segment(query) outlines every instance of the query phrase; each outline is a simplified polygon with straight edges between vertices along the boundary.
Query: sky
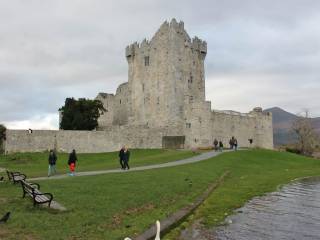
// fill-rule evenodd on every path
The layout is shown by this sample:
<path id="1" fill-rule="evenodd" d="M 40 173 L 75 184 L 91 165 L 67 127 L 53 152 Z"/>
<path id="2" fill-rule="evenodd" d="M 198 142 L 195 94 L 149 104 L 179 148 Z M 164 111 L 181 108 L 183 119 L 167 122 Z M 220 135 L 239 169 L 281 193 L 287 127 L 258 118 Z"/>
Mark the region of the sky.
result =
<path id="1" fill-rule="evenodd" d="M 76 97 L 94 98 L 100 92 L 114 93 L 118 85 L 127 81 L 128 70 L 125 55 L 125 47 L 136 41 L 140 42 L 145 38 L 150 39 L 164 21 L 174 18 L 183 22 L 187 31 L 191 37 L 197 36 L 208 43 L 208 51 L 205 62 L 206 80 L 206 99 L 212 102 L 213 109 L 248 112 L 257 106 L 268 108 L 277 106 L 296 114 L 303 109 L 308 109 L 313 117 L 320 117 L 319 91 L 320 85 L 320 0 L 314 0 L 200 0 L 196 1 L 182 0 L 116 0 L 76 0 L 72 1 L 58 0 L 0 0 L 0 123 L 14 129 L 58 129 L 58 110 L 64 103 L 66 97 Z"/>

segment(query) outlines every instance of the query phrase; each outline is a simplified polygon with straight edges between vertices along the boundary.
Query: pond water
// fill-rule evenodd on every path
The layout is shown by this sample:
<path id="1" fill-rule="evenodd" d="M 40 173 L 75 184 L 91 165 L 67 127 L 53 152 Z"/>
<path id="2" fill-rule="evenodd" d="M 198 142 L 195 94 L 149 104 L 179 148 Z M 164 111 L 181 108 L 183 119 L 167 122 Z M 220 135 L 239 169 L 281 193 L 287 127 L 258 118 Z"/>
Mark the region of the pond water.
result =
<path id="1" fill-rule="evenodd" d="M 242 208 L 237 210 L 236 214 L 226 219 L 227 225 L 218 228 L 215 232 L 215 239 L 220 240 L 263 240 L 267 239 L 278 240 L 311 240 L 320 239 L 320 177 L 318 178 L 310 178 L 297 181 L 285 186 L 278 191 L 262 197 L 258 197 L 253 199 Z"/>

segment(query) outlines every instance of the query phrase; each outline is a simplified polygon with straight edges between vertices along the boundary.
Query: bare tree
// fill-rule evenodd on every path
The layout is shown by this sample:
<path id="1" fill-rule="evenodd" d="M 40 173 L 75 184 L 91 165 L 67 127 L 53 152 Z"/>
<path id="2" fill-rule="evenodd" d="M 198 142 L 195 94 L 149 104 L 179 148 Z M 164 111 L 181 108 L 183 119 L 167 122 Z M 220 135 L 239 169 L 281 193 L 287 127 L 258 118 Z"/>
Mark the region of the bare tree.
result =
<path id="1" fill-rule="evenodd" d="M 301 115 L 300 113 L 297 118 L 292 124 L 292 130 L 296 135 L 298 140 L 297 144 L 297 148 L 302 154 L 306 155 L 311 156 L 315 149 L 318 144 L 319 138 L 319 137 L 312 126 L 310 117 L 309 116 L 309 112 L 306 108 Z"/>

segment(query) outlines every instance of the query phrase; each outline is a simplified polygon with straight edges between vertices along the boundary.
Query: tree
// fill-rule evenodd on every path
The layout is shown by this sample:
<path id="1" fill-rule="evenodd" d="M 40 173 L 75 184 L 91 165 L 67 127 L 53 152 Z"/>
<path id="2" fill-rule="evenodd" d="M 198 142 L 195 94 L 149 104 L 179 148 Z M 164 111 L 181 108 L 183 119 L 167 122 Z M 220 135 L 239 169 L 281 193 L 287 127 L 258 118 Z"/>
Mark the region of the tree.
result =
<path id="1" fill-rule="evenodd" d="M 60 125 L 60 129 L 69 130 L 95 130 L 98 125 L 98 119 L 102 113 L 106 111 L 101 101 L 99 100 L 93 100 L 82 98 L 80 98 L 77 100 L 73 98 L 66 98 L 64 106 L 59 109 L 61 113 L 62 117 Z"/>
<path id="2" fill-rule="evenodd" d="M 311 120 L 309 117 L 309 111 L 304 109 L 304 113 L 297 118 L 292 124 L 292 130 L 296 135 L 298 139 L 297 148 L 301 154 L 311 156 L 315 149 L 318 143 L 319 139 L 319 137 L 313 128 L 311 124 Z"/>
<path id="3" fill-rule="evenodd" d="M 4 125 L 0 124 L 0 153 L 4 152 L 3 151 L 3 143 L 6 137 L 6 127 Z"/>

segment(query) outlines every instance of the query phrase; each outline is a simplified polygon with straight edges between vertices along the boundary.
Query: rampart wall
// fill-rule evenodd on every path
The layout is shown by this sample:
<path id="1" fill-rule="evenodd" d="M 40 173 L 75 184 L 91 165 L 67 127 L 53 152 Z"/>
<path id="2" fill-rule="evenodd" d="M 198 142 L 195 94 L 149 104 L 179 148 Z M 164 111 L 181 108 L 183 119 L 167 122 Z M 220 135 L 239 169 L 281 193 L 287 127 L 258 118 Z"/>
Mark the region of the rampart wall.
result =
<path id="1" fill-rule="evenodd" d="M 107 152 L 119 150 L 121 146 L 125 145 L 131 148 L 162 148 L 162 136 L 178 135 L 178 129 L 158 128 L 151 128 L 144 126 L 137 126 L 133 127 L 123 126 L 114 126 L 102 131 L 69 131 L 61 130 L 57 131 L 53 130 L 33 130 L 31 134 L 26 130 L 6 130 L 6 139 L 4 148 L 6 153 L 21 152 L 40 152 L 47 151 L 50 149 L 55 149 L 60 152 L 69 152 L 73 149 L 80 153 L 84 153 Z"/>

